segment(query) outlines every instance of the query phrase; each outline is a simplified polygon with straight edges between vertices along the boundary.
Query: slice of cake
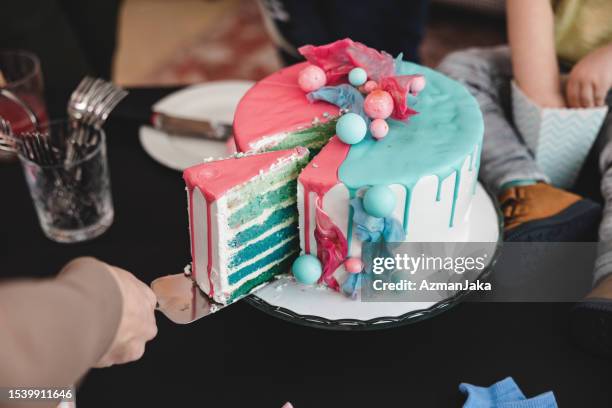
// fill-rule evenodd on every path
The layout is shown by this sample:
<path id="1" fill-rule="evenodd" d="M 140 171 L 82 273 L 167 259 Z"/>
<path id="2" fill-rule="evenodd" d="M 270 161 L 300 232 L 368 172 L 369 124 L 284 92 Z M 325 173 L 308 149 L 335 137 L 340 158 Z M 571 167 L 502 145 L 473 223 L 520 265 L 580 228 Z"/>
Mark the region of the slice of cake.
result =
<path id="1" fill-rule="evenodd" d="M 290 150 L 281 150 L 259 154 L 239 154 L 231 158 L 203 163 L 185 170 L 183 177 L 187 185 L 192 261 L 192 278 L 209 297 L 218 303 L 227 304 L 245 295 L 277 274 L 288 271 L 299 250 L 298 218 L 296 204 L 297 195 L 296 180 L 302 168 L 308 163 L 309 149 L 298 147 Z"/>

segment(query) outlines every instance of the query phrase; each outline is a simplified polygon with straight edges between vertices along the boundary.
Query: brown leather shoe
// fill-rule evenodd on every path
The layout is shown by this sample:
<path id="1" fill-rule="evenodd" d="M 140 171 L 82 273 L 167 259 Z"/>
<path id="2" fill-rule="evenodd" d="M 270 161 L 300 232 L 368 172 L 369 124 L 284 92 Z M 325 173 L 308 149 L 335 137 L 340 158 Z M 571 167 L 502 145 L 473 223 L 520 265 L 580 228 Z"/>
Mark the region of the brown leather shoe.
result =
<path id="1" fill-rule="evenodd" d="M 504 218 L 504 222 L 505 230 L 508 231 L 520 225 L 531 221 L 543 219 L 551 217 L 560 213 L 572 205 L 581 200 L 580 196 L 565 191 L 545 183 L 539 183 L 530 185 L 511 187 L 502 192 L 499 197 Z"/>
<path id="2" fill-rule="evenodd" d="M 585 241 L 597 241 L 597 230 L 601 215 L 601 207 L 596 203 L 590 200 L 543 183 L 538 183 L 531 185 L 512 187 L 500 194 L 499 199 L 504 220 L 505 230 L 504 237 L 506 241 L 562 242 Z"/>

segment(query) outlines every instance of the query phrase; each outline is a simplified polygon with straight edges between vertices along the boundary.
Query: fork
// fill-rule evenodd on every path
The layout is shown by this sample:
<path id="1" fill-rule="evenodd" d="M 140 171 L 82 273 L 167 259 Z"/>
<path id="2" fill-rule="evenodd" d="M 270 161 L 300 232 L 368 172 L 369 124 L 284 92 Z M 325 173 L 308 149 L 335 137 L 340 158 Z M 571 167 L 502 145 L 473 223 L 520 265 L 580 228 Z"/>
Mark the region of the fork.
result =
<path id="1" fill-rule="evenodd" d="M 106 121 L 110 113 L 123 98 L 127 97 L 128 92 L 107 81 L 90 77 L 85 77 L 73 92 L 68 103 L 67 111 L 75 129 L 74 135 L 69 139 L 68 150 L 66 156 L 67 161 L 73 160 L 83 146 L 87 146 L 96 142 L 97 132 L 90 132 L 87 128 L 92 127 L 98 131 Z M 91 140 L 85 140 L 85 137 L 93 134 L 94 138 Z"/>
<path id="2" fill-rule="evenodd" d="M 12 129 L 8 121 L 1 117 L 0 118 L 0 150 L 13 153 L 17 151 L 16 141 L 13 135 Z"/>
<path id="3" fill-rule="evenodd" d="M 36 163 L 45 166 L 52 166 L 59 165 L 61 162 L 57 154 L 57 152 L 51 145 L 47 136 L 39 132 L 28 132 L 20 135 L 19 142 L 17 148 L 23 156 Z"/>
<path id="4" fill-rule="evenodd" d="M 107 119 L 110 113 L 114 108 L 129 92 L 111 83 L 101 79 L 96 79 L 89 77 L 85 77 L 79 84 L 71 96 L 69 102 L 67 111 L 70 118 L 83 124 L 96 128 L 100 128 Z"/>

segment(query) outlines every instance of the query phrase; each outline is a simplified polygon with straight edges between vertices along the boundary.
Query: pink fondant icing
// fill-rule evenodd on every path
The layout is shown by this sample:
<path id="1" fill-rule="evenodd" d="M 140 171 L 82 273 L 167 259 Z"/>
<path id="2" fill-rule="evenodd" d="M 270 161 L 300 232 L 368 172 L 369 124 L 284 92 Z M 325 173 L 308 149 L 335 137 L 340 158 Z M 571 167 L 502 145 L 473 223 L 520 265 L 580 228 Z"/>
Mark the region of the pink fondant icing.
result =
<path id="1" fill-rule="evenodd" d="M 334 186 L 339 183 L 338 174 L 338 170 L 348 153 L 350 146 L 342 142 L 335 136 L 330 140 L 326 146 L 308 165 L 302 172 L 298 179 L 304 190 L 304 248 L 306 253 L 310 253 L 310 193 L 314 192 L 318 198 L 322 199 L 326 192 Z"/>
<path id="2" fill-rule="evenodd" d="M 302 157 L 308 154 L 308 149 L 302 147 L 298 147 L 293 149 L 269 152 L 238 157 L 233 157 L 225 159 L 203 163 L 189 168 L 184 171 L 183 177 L 189 190 L 193 190 L 194 187 L 198 187 L 205 197 L 208 202 L 212 202 L 216 200 L 233 187 L 243 183 L 258 175 L 262 170 L 265 171 L 280 160 L 296 155 Z"/>
<path id="3" fill-rule="evenodd" d="M 346 238 L 342 232 L 333 222 L 321 207 L 322 197 L 317 197 L 315 220 L 316 220 L 315 237 L 317 244 L 317 257 L 322 262 L 323 270 L 319 283 L 324 283 L 331 288 L 335 290 L 339 290 L 339 284 L 333 275 L 336 270 L 344 261 L 348 252 L 348 246 Z"/>
<path id="4" fill-rule="evenodd" d="M 193 188 L 190 188 L 188 192 L 189 205 L 188 209 L 189 213 L 189 227 L 191 248 L 192 258 L 193 262 L 192 263 L 191 274 L 193 279 L 195 280 L 197 271 L 196 270 L 196 264 L 195 253 L 196 255 L 195 246 L 194 220 L 193 213 Z"/>
<path id="5" fill-rule="evenodd" d="M 254 144 L 264 138 L 311 127 L 315 118 L 325 122 L 327 114 L 334 116 L 338 115 L 340 109 L 334 105 L 319 101 L 311 104 L 307 99 L 305 92 L 299 87 L 298 80 L 299 73 L 308 63 L 300 63 L 281 70 L 267 77 L 256 84 L 247 92 L 238 105 L 234 119 L 234 135 L 238 151 L 246 152 L 254 149 Z"/>
<path id="6" fill-rule="evenodd" d="M 211 202 L 207 200 L 207 255 L 207 274 L 209 282 L 210 291 L 209 292 L 209 296 L 213 299 L 215 291 L 214 284 L 212 278 L 213 257 L 212 236 L 212 221 L 211 206 Z"/>

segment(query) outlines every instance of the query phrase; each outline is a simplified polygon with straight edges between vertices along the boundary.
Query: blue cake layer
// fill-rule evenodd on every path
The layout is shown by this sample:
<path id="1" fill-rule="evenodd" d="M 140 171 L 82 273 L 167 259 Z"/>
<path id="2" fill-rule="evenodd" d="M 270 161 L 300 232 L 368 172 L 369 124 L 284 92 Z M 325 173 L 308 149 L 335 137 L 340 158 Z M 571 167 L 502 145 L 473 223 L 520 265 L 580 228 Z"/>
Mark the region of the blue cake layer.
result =
<path id="1" fill-rule="evenodd" d="M 245 277 L 258 270 L 263 268 L 267 265 L 281 259 L 294 252 L 297 253 L 299 244 L 299 237 L 296 235 L 295 237 L 278 248 L 266 256 L 257 261 L 237 270 L 228 276 L 228 281 L 231 285 L 235 284 Z"/>
<path id="2" fill-rule="evenodd" d="M 228 264 L 228 268 L 232 269 L 237 267 L 241 264 L 250 260 L 281 242 L 282 242 L 289 238 L 297 236 L 298 232 L 297 222 L 289 225 L 274 232 L 265 238 L 255 242 L 252 244 L 245 247 L 232 256 Z"/>
<path id="3" fill-rule="evenodd" d="M 265 233 L 275 226 L 291 218 L 296 218 L 296 207 L 294 203 L 282 208 L 275 210 L 266 220 L 259 224 L 250 227 L 236 234 L 233 238 L 228 241 L 228 246 L 231 248 L 237 248 Z"/>

